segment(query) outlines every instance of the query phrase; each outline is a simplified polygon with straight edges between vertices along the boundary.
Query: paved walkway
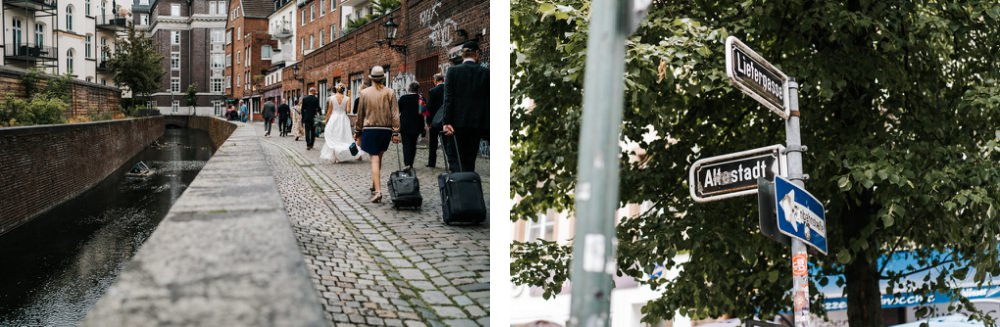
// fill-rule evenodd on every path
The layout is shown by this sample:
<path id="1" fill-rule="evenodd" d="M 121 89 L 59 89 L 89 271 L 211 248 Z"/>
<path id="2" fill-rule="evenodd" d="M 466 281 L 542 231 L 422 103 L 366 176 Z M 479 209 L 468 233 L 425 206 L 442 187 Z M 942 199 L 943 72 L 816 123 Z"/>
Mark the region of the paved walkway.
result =
<path id="1" fill-rule="evenodd" d="M 386 193 L 381 204 L 369 204 L 370 165 L 368 161 L 339 164 L 321 162 L 319 156 L 324 140 L 316 139 L 315 150 L 305 151 L 305 141 L 294 141 L 293 137 L 276 137 L 262 138 L 263 152 L 277 180 L 278 188 L 311 273 L 314 284 L 322 298 L 328 319 L 336 326 L 367 325 L 412 326 L 472 326 L 489 324 L 489 223 L 478 226 L 446 226 L 441 220 L 441 204 L 436 177 L 444 168 L 426 168 L 427 148 L 419 149 L 415 165 L 424 199 L 423 210 L 418 211 L 393 209 Z M 395 149 L 391 146 L 383 164 L 383 184 L 397 167 Z M 483 177 L 485 194 L 489 205 L 489 160 L 479 158 L 476 169 Z M 256 135 L 263 136 L 263 126 L 259 123 L 254 125 Z M 443 153 L 439 153 L 438 164 L 443 167 Z"/>

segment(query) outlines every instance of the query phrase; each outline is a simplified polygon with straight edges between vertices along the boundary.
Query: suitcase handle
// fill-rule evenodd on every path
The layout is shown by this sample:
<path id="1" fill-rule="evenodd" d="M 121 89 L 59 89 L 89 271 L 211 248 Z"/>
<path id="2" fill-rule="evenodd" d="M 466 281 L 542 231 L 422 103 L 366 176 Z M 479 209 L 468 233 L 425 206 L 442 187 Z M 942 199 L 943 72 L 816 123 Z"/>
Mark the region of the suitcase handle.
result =
<path id="1" fill-rule="evenodd" d="M 459 151 L 459 148 L 457 144 L 457 139 L 455 135 L 451 135 L 455 149 L 456 153 L 457 160 L 459 167 L 459 171 L 464 171 L 462 166 L 461 159 Z M 446 151 L 445 152 L 445 167 L 447 171 L 450 171 L 449 162 Z M 445 134 L 440 132 L 439 139 L 443 146 Z"/>

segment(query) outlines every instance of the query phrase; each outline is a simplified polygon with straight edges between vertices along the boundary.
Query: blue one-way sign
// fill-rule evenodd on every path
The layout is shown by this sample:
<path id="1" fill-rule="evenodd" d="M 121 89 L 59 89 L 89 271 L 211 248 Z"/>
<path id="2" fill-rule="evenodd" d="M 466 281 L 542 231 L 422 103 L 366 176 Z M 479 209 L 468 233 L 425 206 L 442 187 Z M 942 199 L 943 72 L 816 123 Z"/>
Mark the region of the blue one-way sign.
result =
<path id="1" fill-rule="evenodd" d="M 827 236 L 825 224 L 825 214 L 824 207 L 816 198 L 806 191 L 780 176 L 775 176 L 775 206 L 777 214 L 777 222 L 778 228 L 781 233 L 801 240 L 824 254 L 827 254 Z"/>

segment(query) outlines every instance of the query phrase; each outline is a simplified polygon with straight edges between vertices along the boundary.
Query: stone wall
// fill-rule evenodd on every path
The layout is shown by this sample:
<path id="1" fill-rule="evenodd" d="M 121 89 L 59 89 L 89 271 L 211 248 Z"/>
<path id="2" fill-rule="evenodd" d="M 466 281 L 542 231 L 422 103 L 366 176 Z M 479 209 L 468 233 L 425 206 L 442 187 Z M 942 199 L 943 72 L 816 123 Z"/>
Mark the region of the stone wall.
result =
<path id="1" fill-rule="evenodd" d="M 106 113 L 113 114 L 120 112 L 121 90 L 116 87 L 97 84 L 76 79 L 73 79 L 71 89 L 71 103 L 70 110 L 65 113 L 66 118 Z M 0 66 L 0 101 L 6 93 L 11 93 L 18 98 L 27 98 L 22 82 L 25 72 Z M 44 78 L 40 78 L 40 84 L 39 89 L 43 89 L 46 82 Z M 52 76 L 40 74 L 40 77 L 52 77 Z"/>
<path id="2" fill-rule="evenodd" d="M 80 194 L 102 180 L 151 143 L 164 134 L 164 117 L 148 117 L 144 118 L 86 123 L 0 128 L 0 203 L 0 235 L 28 221 L 36 215 Z"/>
<path id="3" fill-rule="evenodd" d="M 214 150 L 217 150 L 228 138 L 237 127 L 234 124 L 217 117 L 174 115 L 167 115 L 165 118 L 165 124 L 194 129 L 204 130 L 208 132 L 213 144 Z"/>

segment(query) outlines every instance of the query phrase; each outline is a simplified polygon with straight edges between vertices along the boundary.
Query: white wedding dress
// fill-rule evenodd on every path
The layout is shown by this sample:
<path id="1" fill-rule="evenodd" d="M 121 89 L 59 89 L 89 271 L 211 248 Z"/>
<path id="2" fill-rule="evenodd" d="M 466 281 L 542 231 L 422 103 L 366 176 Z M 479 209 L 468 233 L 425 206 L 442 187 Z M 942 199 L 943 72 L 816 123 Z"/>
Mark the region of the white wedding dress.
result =
<path id="1" fill-rule="evenodd" d="M 321 151 L 320 159 L 337 162 L 342 162 L 360 159 L 363 153 L 358 146 L 355 155 L 351 154 L 350 147 L 354 142 L 350 124 L 350 120 L 346 113 L 346 108 L 350 99 L 345 96 L 338 102 L 335 94 L 329 97 L 329 103 L 333 105 L 327 109 L 332 111 L 330 118 L 325 127 L 324 133 L 325 143 Z"/>

